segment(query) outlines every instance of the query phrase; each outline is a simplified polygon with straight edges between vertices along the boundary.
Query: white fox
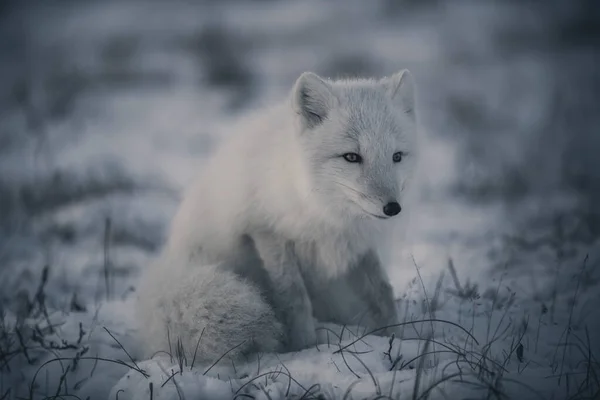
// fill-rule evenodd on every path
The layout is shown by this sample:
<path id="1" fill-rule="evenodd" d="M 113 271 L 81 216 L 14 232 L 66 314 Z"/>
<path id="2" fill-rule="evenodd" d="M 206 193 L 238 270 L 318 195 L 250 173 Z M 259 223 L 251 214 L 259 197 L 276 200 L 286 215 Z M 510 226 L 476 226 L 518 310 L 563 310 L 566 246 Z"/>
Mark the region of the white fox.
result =
<path id="1" fill-rule="evenodd" d="M 173 221 L 168 242 L 160 258 L 144 276 L 139 293 L 139 325 L 146 355 L 180 345 L 189 358 L 194 353 L 199 361 L 213 361 L 225 353 L 234 358 L 252 351 L 273 352 L 294 351 L 316 344 L 316 321 L 376 328 L 397 323 L 398 319 L 391 285 L 380 260 L 387 239 L 405 202 L 417 155 L 417 130 L 413 79 L 408 70 L 380 80 L 325 80 L 313 73 L 302 73 L 291 91 L 291 100 L 267 111 L 260 111 L 215 153 L 187 194 Z"/>

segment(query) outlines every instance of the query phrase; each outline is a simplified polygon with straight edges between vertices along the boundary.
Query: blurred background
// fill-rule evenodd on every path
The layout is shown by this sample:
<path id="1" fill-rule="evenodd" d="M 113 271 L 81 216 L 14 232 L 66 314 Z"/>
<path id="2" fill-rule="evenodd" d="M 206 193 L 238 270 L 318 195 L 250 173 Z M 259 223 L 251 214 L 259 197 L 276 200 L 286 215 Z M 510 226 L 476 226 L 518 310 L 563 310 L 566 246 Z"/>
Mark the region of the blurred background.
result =
<path id="1" fill-rule="evenodd" d="M 0 309 L 18 311 L 29 306 L 42 280 L 46 303 L 56 309 L 80 313 L 104 298 L 125 299 L 135 292 L 136 278 L 164 243 L 165 229 L 181 197 L 181 191 L 227 133 L 227 125 L 238 116 L 285 97 L 299 74 L 308 70 L 330 77 L 389 75 L 404 67 L 412 70 L 418 85 L 423 144 L 419 202 L 408 236 L 409 248 L 398 242 L 399 253 L 408 248 L 428 277 L 438 274 L 452 258 L 460 280 L 472 279 L 485 292 L 502 275 L 524 307 L 573 302 L 574 276 L 580 273 L 585 254 L 589 255 L 579 291 L 589 293 L 582 314 L 598 305 L 600 214 L 600 131 L 600 9 L 598 1 L 437 1 L 433 0 L 313 1 L 4 1 L 0 3 Z M 399 297 L 415 274 L 414 266 L 399 256 L 393 277 Z"/>

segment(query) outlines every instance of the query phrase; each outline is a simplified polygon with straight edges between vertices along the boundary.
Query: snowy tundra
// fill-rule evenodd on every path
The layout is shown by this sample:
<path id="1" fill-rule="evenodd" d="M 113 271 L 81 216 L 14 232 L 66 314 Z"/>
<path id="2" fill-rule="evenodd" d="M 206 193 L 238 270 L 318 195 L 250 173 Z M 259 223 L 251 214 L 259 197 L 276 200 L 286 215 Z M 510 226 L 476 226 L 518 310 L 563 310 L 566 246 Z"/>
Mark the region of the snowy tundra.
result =
<path id="1" fill-rule="evenodd" d="M 167 243 L 158 260 L 149 268 L 140 287 L 138 318 L 144 351 L 146 356 L 178 346 L 190 357 L 194 353 L 199 361 L 210 362 L 226 353 L 233 358 L 252 352 L 285 352 L 303 349 L 317 343 L 316 328 L 320 322 L 376 328 L 398 323 L 398 319 L 391 285 L 384 267 L 386 240 L 404 212 L 417 157 L 417 129 L 413 78 L 406 69 L 382 79 L 327 80 L 307 71 L 297 79 L 288 99 L 269 109 L 258 111 L 241 125 L 207 163 L 185 197 L 172 223 Z M 380 330 L 380 334 L 390 334 L 394 328 Z"/>

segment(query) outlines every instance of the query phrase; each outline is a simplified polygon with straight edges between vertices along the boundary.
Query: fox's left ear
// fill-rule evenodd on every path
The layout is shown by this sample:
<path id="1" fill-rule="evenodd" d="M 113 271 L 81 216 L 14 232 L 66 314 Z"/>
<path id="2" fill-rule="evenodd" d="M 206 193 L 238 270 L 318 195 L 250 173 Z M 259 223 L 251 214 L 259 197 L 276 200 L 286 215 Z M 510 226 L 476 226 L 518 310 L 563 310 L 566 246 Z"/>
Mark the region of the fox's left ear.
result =
<path id="1" fill-rule="evenodd" d="M 383 78 L 382 82 L 387 92 L 397 106 L 413 118 L 415 118 L 415 83 L 412 75 L 408 70 L 404 69 L 387 78 Z"/>

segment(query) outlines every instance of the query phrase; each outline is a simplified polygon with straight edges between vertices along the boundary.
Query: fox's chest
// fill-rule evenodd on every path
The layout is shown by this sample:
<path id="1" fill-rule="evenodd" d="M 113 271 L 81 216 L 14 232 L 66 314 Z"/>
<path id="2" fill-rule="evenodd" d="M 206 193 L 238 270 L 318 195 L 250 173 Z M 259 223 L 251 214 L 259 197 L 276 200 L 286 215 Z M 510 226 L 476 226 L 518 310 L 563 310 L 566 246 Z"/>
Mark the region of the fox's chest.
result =
<path id="1" fill-rule="evenodd" d="M 368 251 L 370 246 L 366 241 L 354 240 L 351 238 L 341 236 L 339 237 L 333 237 L 320 240 L 299 242 L 295 242 L 295 249 L 300 265 L 303 272 L 311 275 L 322 276 L 323 280 L 339 276 L 347 272 L 350 267 L 364 254 Z"/>

